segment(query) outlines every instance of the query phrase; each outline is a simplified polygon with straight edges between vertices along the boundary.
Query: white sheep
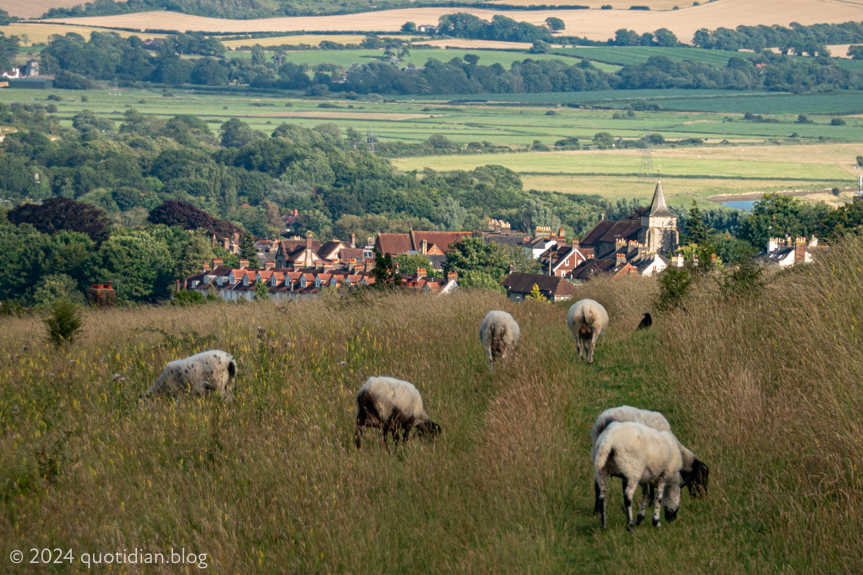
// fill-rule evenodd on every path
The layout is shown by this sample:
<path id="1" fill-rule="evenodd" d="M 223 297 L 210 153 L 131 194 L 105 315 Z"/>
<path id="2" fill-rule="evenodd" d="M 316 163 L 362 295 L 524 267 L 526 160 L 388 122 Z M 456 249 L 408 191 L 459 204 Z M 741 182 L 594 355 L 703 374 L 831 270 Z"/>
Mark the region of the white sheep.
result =
<path id="1" fill-rule="evenodd" d="M 604 530 L 607 526 L 607 485 L 609 476 L 622 477 L 624 504 L 628 527 L 633 527 L 632 502 L 637 486 L 641 483 L 643 496 L 642 504 L 636 524 L 643 522 L 648 486 L 650 486 L 650 498 L 654 506 L 653 515 L 653 525 L 660 528 L 660 501 L 664 504 L 666 521 L 675 521 L 680 502 L 680 473 L 682 461 L 678 440 L 670 431 L 658 431 L 640 423 L 632 422 L 613 422 L 606 427 L 593 447 L 592 456 L 595 468 L 595 480 L 599 487 L 597 505 L 601 514 L 601 525 Z"/>
<path id="2" fill-rule="evenodd" d="M 598 437 L 611 422 L 637 422 L 659 431 L 672 431 L 669 422 L 660 412 L 640 409 L 630 406 L 624 405 L 618 407 L 610 408 L 601 413 L 596 420 L 591 432 L 592 444 L 595 445 Z M 683 462 L 681 473 L 683 481 L 682 487 L 688 487 L 691 497 L 698 497 L 702 492 L 706 494 L 709 480 L 709 468 L 688 449 L 678 442 Z M 598 486 L 594 486 L 598 495 Z M 595 512 L 599 512 L 598 507 Z"/>
<path id="3" fill-rule="evenodd" d="M 362 427 L 376 427 L 382 429 L 381 443 L 386 447 L 386 435 L 391 432 L 395 443 L 399 443 L 398 430 L 404 430 L 402 438 L 406 443 L 411 428 L 416 427 L 420 436 L 429 434 L 436 438 L 441 432 L 441 427 L 430 420 L 424 409 L 422 398 L 415 386 L 409 382 L 389 377 L 370 377 L 360 389 L 355 399 L 357 407 L 355 439 L 356 448 L 361 448 Z"/>
<path id="4" fill-rule="evenodd" d="M 583 348 L 587 345 L 587 363 L 592 364 L 597 340 L 608 327 L 609 321 L 608 313 L 602 305 L 592 299 L 585 299 L 577 302 L 570 308 L 567 317 L 567 322 L 570 330 L 577 343 L 578 355 L 578 360 L 581 361 Z"/>
<path id="5" fill-rule="evenodd" d="M 493 310 L 486 315 L 480 327 L 479 335 L 488 357 L 489 369 L 493 371 L 493 363 L 495 359 L 506 360 L 514 351 L 520 338 L 520 327 L 511 314 L 500 310 Z"/>
<path id="6" fill-rule="evenodd" d="M 233 388 L 237 372 L 237 362 L 229 353 L 219 350 L 209 350 L 184 359 L 173 361 L 168 363 L 161 375 L 145 396 L 150 396 L 160 393 L 174 394 L 181 392 L 190 392 L 203 395 L 216 390 L 228 401 L 233 400 Z"/>

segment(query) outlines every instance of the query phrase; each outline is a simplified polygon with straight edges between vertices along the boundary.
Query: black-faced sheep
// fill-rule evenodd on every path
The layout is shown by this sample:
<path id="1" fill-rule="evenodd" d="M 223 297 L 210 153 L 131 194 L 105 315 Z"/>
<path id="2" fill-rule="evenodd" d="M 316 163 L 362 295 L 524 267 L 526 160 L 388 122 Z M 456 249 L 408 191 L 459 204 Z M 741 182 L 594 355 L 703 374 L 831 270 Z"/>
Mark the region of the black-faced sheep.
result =
<path id="1" fill-rule="evenodd" d="M 652 318 L 650 313 L 644 313 L 642 319 L 638 325 L 636 330 L 646 329 L 652 326 Z"/>
<path id="2" fill-rule="evenodd" d="M 360 389 L 355 399 L 357 407 L 355 439 L 356 448 L 361 448 L 362 428 L 367 427 L 382 428 L 381 443 L 386 447 L 386 435 L 391 432 L 395 443 L 399 442 L 398 430 L 403 430 L 402 440 L 407 441 L 410 430 L 415 426 L 420 436 L 429 434 L 436 438 L 441 432 L 441 427 L 430 420 L 424 409 L 422 398 L 415 386 L 408 382 L 389 377 L 370 377 Z"/>
<path id="3" fill-rule="evenodd" d="M 622 481 L 627 527 L 633 527 L 632 501 L 637 486 L 642 484 L 643 501 L 638 517 L 638 525 L 643 521 L 649 485 L 653 506 L 653 525 L 660 528 L 660 501 L 664 504 L 666 521 L 673 521 L 676 517 L 680 502 L 680 472 L 682 461 L 678 441 L 670 431 L 659 431 L 637 422 L 613 422 L 601 433 L 593 447 L 592 456 L 595 468 L 595 479 L 599 488 L 597 505 L 600 509 L 602 529 L 607 528 L 607 485 L 609 476 L 620 477 Z"/>
<path id="4" fill-rule="evenodd" d="M 205 395 L 212 391 L 216 391 L 228 401 L 233 400 L 233 389 L 237 372 L 237 365 L 235 359 L 226 352 L 218 350 L 209 350 L 184 359 L 173 361 L 168 364 L 154 385 L 143 395 L 150 396 L 161 393 L 174 394 L 182 392 L 189 392 L 201 395 Z"/>
<path id="5" fill-rule="evenodd" d="M 607 329 L 609 322 L 608 314 L 604 307 L 594 300 L 585 299 L 577 302 L 570 308 L 567 317 L 567 322 L 570 330 L 577 343 L 578 355 L 578 360 L 581 361 L 583 348 L 587 346 L 587 363 L 592 365 L 596 343 L 599 337 Z"/>
<path id="6" fill-rule="evenodd" d="M 504 311 L 493 310 L 486 315 L 480 327 L 479 335 L 488 357 L 489 369 L 493 371 L 493 363 L 495 359 L 505 360 L 514 352 L 520 337 L 520 329 L 518 324 L 510 314 Z"/>
<path id="7" fill-rule="evenodd" d="M 641 409 L 625 405 L 608 409 L 601 413 L 596 420 L 591 432 L 592 444 L 595 445 L 598 437 L 611 422 L 637 422 L 659 431 L 671 431 L 670 424 L 660 412 Z M 683 462 L 681 473 L 683 481 L 681 487 L 688 487 L 690 496 L 695 498 L 707 493 L 709 478 L 709 467 L 701 461 L 688 449 L 678 442 Z M 595 513 L 599 511 L 596 507 Z"/>

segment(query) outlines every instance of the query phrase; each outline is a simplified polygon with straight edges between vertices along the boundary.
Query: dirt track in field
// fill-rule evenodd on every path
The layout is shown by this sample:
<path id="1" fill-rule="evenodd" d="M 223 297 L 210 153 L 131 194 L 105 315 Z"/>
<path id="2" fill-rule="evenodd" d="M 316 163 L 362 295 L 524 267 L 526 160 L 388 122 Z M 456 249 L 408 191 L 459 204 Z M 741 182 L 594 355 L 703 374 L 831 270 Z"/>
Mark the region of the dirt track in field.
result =
<path id="1" fill-rule="evenodd" d="M 863 21 L 863 4 L 838 0 L 720 0 L 675 11 L 598 10 L 508 11 L 499 13 L 515 20 L 542 25 L 549 16 L 564 20 L 567 34 L 587 37 L 594 40 L 605 40 L 613 36 L 616 29 L 627 28 L 642 33 L 665 27 L 674 32 L 681 41 L 689 42 L 698 28 L 734 27 L 741 25 L 788 25 L 794 21 L 806 25 L 818 23 L 840 23 L 850 21 Z M 371 31 L 396 32 L 407 21 L 423 24 L 436 24 L 440 16 L 459 11 L 470 13 L 487 20 L 499 12 L 464 8 L 415 8 L 334 16 L 279 18 L 252 20 L 230 20 L 209 18 L 166 12 L 155 12 L 99 17 L 64 19 L 58 21 L 90 26 L 167 29 L 185 31 L 233 32 L 238 33 L 277 31 Z"/>

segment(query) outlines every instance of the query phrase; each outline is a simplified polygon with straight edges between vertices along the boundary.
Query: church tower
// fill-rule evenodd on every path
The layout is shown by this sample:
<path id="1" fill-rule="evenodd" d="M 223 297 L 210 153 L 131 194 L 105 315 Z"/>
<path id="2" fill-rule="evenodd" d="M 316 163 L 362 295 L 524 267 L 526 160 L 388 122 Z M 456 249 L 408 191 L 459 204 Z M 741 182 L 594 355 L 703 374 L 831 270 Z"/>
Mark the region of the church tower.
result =
<path id="1" fill-rule="evenodd" d="M 679 235 L 677 229 L 677 218 L 667 207 L 660 181 L 658 181 L 650 207 L 641 217 L 641 227 L 638 238 L 639 243 L 644 245 L 649 253 L 664 255 L 677 250 L 679 246 Z"/>

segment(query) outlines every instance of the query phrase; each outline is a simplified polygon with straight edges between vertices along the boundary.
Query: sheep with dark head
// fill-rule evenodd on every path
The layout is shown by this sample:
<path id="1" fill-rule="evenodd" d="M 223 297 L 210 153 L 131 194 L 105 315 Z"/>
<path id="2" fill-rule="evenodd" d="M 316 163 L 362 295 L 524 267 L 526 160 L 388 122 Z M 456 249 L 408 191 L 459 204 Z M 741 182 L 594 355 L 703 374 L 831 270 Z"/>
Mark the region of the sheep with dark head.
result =
<path id="1" fill-rule="evenodd" d="M 644 519 L 649 487 L 651 500 L 654 506 L 653 525 L 660 528 L 660 503 L 664 504 L 666 521 L 675 521 L 680 502 L 680 472 L 682 460 L 678 441 L 670 431 L 659 431 L 637 422 L 613 422 L 599 435 L 592 451 L 592 458 L 595 468 L 595 481 L 598 486 L 597 503 L 601 516 L 601 525 L 604 530 L 607 526 L 607 485 L 609 476 L 622 478 L 624 505 L 628 527 L 641 523 Z M 642 486 L 643 499 L 637 522 L 633 522 L 632 501 L 638 484 Z"/>
<path id="2" fill-rule="evenodd" d="M 392 433 L 394 442 L 398 444 L 399 440 L 398 431 L 403 430 L 402 438 L 406 443 L 411 429 L 415 427 L 421 436 L 426 435 L 437 437 L 441 432 L 441 427 L 432 421 L 425 412 L 421 395 L 414 385 L 408 382 L 390 377 L 370 377 L 360 389 L 355 400 L 357 408 L 356 419 L 355 442 L 357 449 L 361 447 L 362 431 L 364 427 L 373 427 L 382 429 L 381 443 L 385 447 L 387 434 Z"/>
<path id="3" fill-rule="evenodd" d="M 596 343 L 599 337 L 607 329 L 609 322 L 609 317 L 605 308 L 595 300 L 585 299 L 577 302 L 570 308 L 566 318 L 571 333 L 576 340 L 578 352 L 578 360 L 581 361 L 583 349 L 587 347 L 587 363 L 592 365 Z"/>
<path id="4" fill-rule="evenodd" d="M 489 369 L 493 371 L 493 364 L 496 359 L 506 360 L 514 351 L 520 338 L 520 327 L 511 314 L 500 310 L 493 310 L 486 315 L 480 327 L 479 335 L 487 354 Z"/>
<path id="5" fill-rule="evenodd" d="M 184 359 L 173 361 L 168 364 L 156 382 L 144 396 L 150 396 L 162 393 L 173 394 L 189 392 L 204 396 L 215 390 L 228 401 L 233 400 L 233 392 L 237 371 L 237 362 L 229 353 L 219 350 L 209 350 Z"/>
<path id="6" fill-rule="evenodd" d="M 605 410 L 597 418 L 591 432 L 592 445 L 596 444 L 598 438 L 608 425 L 615 422 L 636 422 L 647 426 L 659 431 L 671 431 L 671 425 L 661 412 L 641 409 L 630 406 L 624 405 Z M 705 463 L 697 459 L 695 455 L 678 441 L 678 445 L 683 463 L 680 472 L 683 481 L 680 487 L 688 487 L 691 498 L 696 498 L 707 493 L 709 477 L 709 468 Z M 595 484 L 595 489 L 598 497 L 599 487 Z M 599 512 L 598 506 L 594 510 L 595 514 Z"/>

